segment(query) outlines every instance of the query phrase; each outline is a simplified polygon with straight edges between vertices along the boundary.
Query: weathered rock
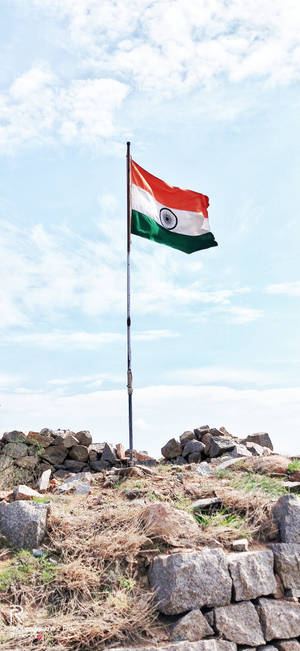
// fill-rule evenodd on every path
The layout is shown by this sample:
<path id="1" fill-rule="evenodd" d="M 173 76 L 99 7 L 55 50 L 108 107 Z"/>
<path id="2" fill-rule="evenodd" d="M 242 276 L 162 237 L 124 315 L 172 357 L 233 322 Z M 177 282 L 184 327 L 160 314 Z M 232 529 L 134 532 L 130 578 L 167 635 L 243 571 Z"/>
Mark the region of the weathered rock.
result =
<path id="1" fill-rule="evenodd" d="M 6 444 L 2 450 L 2 453 L 7 456 L 17 459 L 21 457 L 27 456 L 28 448 L 24 443 L 12 442 L 10 442 Z"/>
<path id="2" fill-rule="evenodd" d="M 275 571 L 280 577 L 283 585 L 285 589 L 295 588 L 300 590 L 300 544 L 284 543 L 278 543 L 270 545 L 274 555 L 274 561 Z"/>
<path id="3" fill-rule="evenodd" d="M 238 458 L 228 459 L 222 462 L 218 465 L 218 470 L 224 470 L 229 467 L 236 464 L 241 462 L 248 457 L 242 457 L 240 458 L 236 457 Z"/>
<path id="4" fill-rule="evenodd" d="M 3 438 L 2 436 L 2 441 L 6 443 L 25 443 L 27 439 L 26 435 L 23 432 L 14 430 L 13 431 L 4 433 Z"/>
<path id="5" fill-rule="evenodd" d="M 200 552 L 178 553 L 169 556 L 163 555 L 155 557 L 149 571 L 150 586 L 155 590 L 158 602 L 158 609 L 165 614 L 179 614 L 195 608 L 206 606 L 211 607 L 230 603 L 232 583 L 227 567 L 227 559 L 223 551 L 214 549 L 206 549 Z"/>
<path id="6" fill-rule="evenodd" d="M 280 640 L 276 642 L 276 646 L 278 650 L 279 651 L 300 651 L 300 642 L 295 639 L 290 639 L 292 640 Z"/>
<path id="7" fill-rule="evenodd" d="M 71 477 L 67 478 L 63 484 L 58 488 L 58 493 L 71 493 L 79 495 L 89 494 L 91 491 L 90 481 L 92 477 L 91 477 L 90 473 L 79 473 Z"/>
<path id="8" fill-rule="evenodd" d="M 273 445 L 270 438 L 268 433 L 264 432 L 259 432 L 261 433 L 257 433 L 249 435 L 240 442 L 244 443 L 251 442 L 259 444 L 260 446 L 269 448 L 269 449 L 273 450 Z"/>
<path id="9" fill-rule="evenodd" d="M 159 651 L 236 651 L 237 648 L 235 644 L 226 640 L 216 639 L 209 639 L 207 640 L 201 640 L 194 642 L 185 641 L 159 646 Z M 110 649 L 110 651 L 157 651 L 157 645 L 153 646 L 145 645 L 147 646 L 131 647 L 115 647 Z"/>
<path id="10" fill-rule="evenodd" d="M 232 542 L 231 546 L 234 552 L 244 552 L 248 551 L 249 542 L 248 541 L 245 537 L 244 539 L 238 539 Z"/>
<path id="11" fill-rule="evenodd" d="M 10 543 L 19 548 L 31 549 L 36 548 L 41 544 L 46 532 L 47 515 L 49 510 L 49 505 L 25 501 L 16 501 L 9 504 L 0 501 L 0 530 L 2 534 L 6 536 Z"/>
<path id="12" fill-rule="evenodd" d="M 89 447 L 92 443 L 92 437 L 89 431 L 88 430 L 84 430 L 78 432 L 74 435 L 80 445 L 83 445 Z"/>
<path id="13" fill-rule="evenodd" d="M 233 458 L 247 457 L 251 457 L 252 456 L 251 452 L 245 445 L 241 444 L 236 444 L 233 448 L 229 453 L 229 455 Z"/>
<path id="14" fill-rule="evenodd" d="M 77 440 L 73 434 L 68 433 L 63 439 L 63 441 L 62 443 L 65 448 L 70 448 L 79 444 Z"/>
<path id="15" fill-rule="evenodd" d="M 38 486 L 39 492 L 43 493 L 46 492 L 49 486 L 49 484 L 51 476 L 51 469 L 48 469 L 43 472 L 38 481 Z"/>
<path id="16" fill-rule="evenodd" d="M 54 474 L 54 478 L 59 479 L 64 479 L 64 478 L 69 476 L 70 472 L 69 470 L 63 469 L 58 469 L 60 470 L 56 470 Z"/>
<path id="17" fill-rule="evenodd" d="M 18 485 L 14 487 L 13 492 L 13 496 L 14 500 L 31 500 L 35 497 L 40 497 L 40 493 L 29 487 L 25 485 Z"/>
<path id="18" fill-rule="evenodd" d="M 290 589 L 286 589 L 284 595 L 284 599 L 289 601 L 298 602 L 298 600 L 300 597 L 300 590 L 295 588 L 288 588 Z"/>
<path id="19" fill-rule="evenodd" d="M 285 639 L 297 637 L 300 635 L 300 604 L 284 601 L 261 598 L 258 603 L 258 611 L 265 638 L 267 641 L 284 638 Z"/>
<path id="20" fill-rule="evenodd" d="M 169 504 L 158 502 L 147 506 L 143 512 L 142 517 L 145 533 L 149 536 L 165 540 L 170 543 L 178 544 L 178 539 L 182 538 L 189 540 L 198 535 L 198 527 L 192 515 L 186 512 L 175 508 Z"/>
<path id="21" fill-rule="evenodd" d="M 192 504 L 192 508 L 194 512 L 198 511 L 207 510 L 211 511 L 213 509 L 217 508 L 222 505 L 221 504 L 221 499 L 217 497 L 213 497 L 209 498 L 202 498 L 193 502 Z"/>
<path id="22" fill-rule="evenodd" d="M 256 651 L 278 651 L 277 647 L 274 646 L 270 644 L 265 644 L 267 645 L 260 645 L 258 646 Z M 243 651 L 245 651 L 244 648 Z"/>
<path id="23" fill-rule="evenodd" d="M 278 500 L 273 510 L 273 517 L 279 531 L 280 541 L 287 543 L 300 543 L 300 499 L 293 495 L 283 495 Z"/>
<path id="24" fill-rule="evenodd" d="M 90 462 L 90 468 L 96 472 L 100 472 L 102 470 L 106 470 L 110 468 L 112 466 L 111 465 L 108 461 L 104 461 L 101 459 L 97 459 L 99 460 L 91 461 Z"/>
<path id="25" fill-rule="evenodd" d="M 49 437 L 53 437 L 54 435 L 54 431 L 51 429 L 47 428 L 43 428 L 40 430 L 40 434 L 43 436 Z"/>
<path id="26" fill-rule="evenodd" d="M 181 456 L 179 456 L 172 460 L 173 461 L 175 465 L 184 465 L 188 463 L 188 460 Z"/>
<path id="27" fill-rule="evenodd" d="M 196 436 L 194 432 L 192 431 L 186 431 L 181 434 L 180 437 L 180 442 L 183 447 L 188 441 L 197 439 L 196 438 Z"/>
<path id="28" fill-rule="evenodd" d="M 203 443 L 197 440 L 189 440 L 185 445 L 182 452 L 182 456 L 185 458 L 192 454 L 196 454 L 198 455 L 198 459 L 196 460 L 200 461 L 201 459 L 201 454 L 204 452 L 205 446 Z"/>
<path id="29" fill-rule="evenodd" d="M 85 464 L 84 462 L 77 461 L 73 459 L 66 459 L 64 463 L 64 467 L 70 472 L 78 473 L 82 471 Z"/>
<path id="30" fill-rule="evenodd" d="M 125 450 L 124 446 L 120 443 L 119 442 L 116 446 L 116 454 L 119 460 L 125 460 L 126 456 L 125 454 Z"/>
<path id="31" fill-rule="evenodd" d="M 171 439 L 161 448 L 161 452 L 163 456 L 167 459 L 171 459 L 181 455 L 182 447 L 180 443 L 174 438 L 172 439 Z"/>
<path id="32" fill-rule="evenodd" d="M 265 640 L 256 609 L 251 602 L 247 601 L 237 604 L 233 604 L 215 609 L 215 626 L 218 633 L 227 639 L 241 645 L 258 646 L 256 645 L 264 644 Z"/>
<path id="33" fill-rule="evenodd" d="M 248 441 L 246 444 L 247 449 L 250 451 L 253 456 L 263 456 L 264 454 L 264 447 L 256 443 Z"/>
<path id="34" fill-rule="evenodd" d="M 235 441 L 232 439 L 228 439 L 220 436 L 220 437 L 215 436 L 211 438 L 208 453 L 210 457 L 217 457 L 227 452 L 232 450 L 235 446 Z"/>
<path id="35" fill-rule="evenodd" d="M 197 470 L 200 476 L 204 477 L 213 474 L 213 471 L 210 465 L 205 461 L 203 461 L 198 465 Z"/>
<path id="36" fill-rule="evenodd" d="M 229 556 L 229 570 L 233 583 L 234 595 L 236 601 L 244 601 L 266 595 L 270 595 L 274 593 L 276 589 L 276 582 L 273 570 L 273 553 L 269 550 L 260 550 L 256 551 L 252 551 L 241 554 L 233 554 Z"/>
<path id="37" fill-rule="evenodd" d="M 94 461 L 101 457 L 102 454 L 105 447 L 105 442 L 101 442 L 103 443 L 95 443 L 89 446 L 88 448 L 89 456 L 90 460 Z"/>
<path id="38" fill-rule="evenodd" d="M 74 445 L 69 451 L 69 458 L 83 463 L 87 461 L 89 457 L 88 450 L 86 446 L 78 444 L 79 445 Z"/>
<path id="39" fill-rule="evenodd" d="M 51 445 L 46 449 L 40 452 L 43 459 L 54 465 L 58 464 L 62 464 L 66 458 L 68 451 L 63 445 L 54 445 L 56 446 Z"/>
<path id="40" fill-rule="evenodd" d="M 203 436 L 208 433 L 210 428 L 209 428 L 208 424 L 207 426 L 205 425 L 206 426 L 201 426 L 197 428 L 194 429 L 194 433 L 196 438 L 200 441 L 201 441 Z"/>
<path id="41" fill-rule="evenodd" d="M 25 468 L 29 468 L 33 469 L 37 464 L 39 460 L 39 459 L 34 456 L 26 456 L 18 459 L 16 459 L 16 464 L 18 467 Z"/>
<path id="42" fill-rule="evenodd" d="M 113 465 L 114 463 L 118 461 L 114 448 L 111 444 L 107 443 L 105 443 L 101 459 L 104 462 L 108 462 Z"/>
<path id="43" fill-rule="evenodd" d="M 6 470 L 6 469 L 14 464 L 14 460 L 12 457 L 0 455 L 0 472 Z"/>
<path id="44" fill-rule="evenodd" d="M 204 616 L 199 609 L 195 609 L 184 616 L 172 626 L 171 630 L 170 639 L 173 641 L 179 641 L 188 640 L 192 642 L 202 639 L 213 634 L 214 632 L 208 623 L 207 619 Z"/>
<path id="45" fill-rule="evenodd" d="M 209 428 L 209 433 L 214 437 L 223 437 L 224 435 L 224 431 L 222 431 L 226 428 L 219 429 L 215 428 Z M 231 439 L 231 435 L 225 429 L 225 431 Z"/>
<path id="46" fill-rule="evenodd" d="M 30 431 L 28 434 L 27 439 L 27 443 L 34 445 L 39 445 L 43 447 L 44 448 L 48 447 L 52 442 L 54 437 L 50 436 L 43 435 L 39 432 Z"/>

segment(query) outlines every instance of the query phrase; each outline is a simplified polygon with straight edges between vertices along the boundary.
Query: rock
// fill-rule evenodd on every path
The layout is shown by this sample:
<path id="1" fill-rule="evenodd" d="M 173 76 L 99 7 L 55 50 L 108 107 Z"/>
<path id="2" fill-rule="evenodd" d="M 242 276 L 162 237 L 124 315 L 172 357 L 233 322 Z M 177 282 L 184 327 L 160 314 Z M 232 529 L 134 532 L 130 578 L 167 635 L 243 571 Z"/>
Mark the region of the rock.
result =
<path id="1" fill-rule="evenodd" d="M 79 444 L 77 440 L 73 434 L 69 433 L 63 439 L 62 445 L 66 448 L 70 448 Z"/>
<path id="2" fill-rule="evenodd" d="M 181 434 L 180 437 L 180 442 L 183 447 L 188 441 L 193 440 L 196 438 L 195 433 L 192 431 L 186 431 Z"/>
<path id="3" fill-rule="evenodd" d="M 280 640 L 276 642 L 276 644 L 278 651 L 300 651 L 300 642 L 295 639 L 291 639 L 293 640 Z"/>
<path id="4" fill-rule="evenodd" d="M 229 453 L 229 454 L 232 458 L 245 457 L 250 457 L 252 456 L 251 452 L 245 445 L 241 444 L 236 444 L 233 448 Z"/>
<path id="5" fill-rule="evenodd" d="M 220 506 L 221 506 L 221 499 L 217 497 L 213 497 L 211 498 L 202 498 L 193 502 L 192 504 L 192 508 L 194 512 L 198 511 L 207 510 L 211 510 Z"/>
<path id="6" fill-rule="evenodd" d="M 198 471 L 199 475 L 203 477 L 212 475 L 213 473 L 213 471 L 210 465 L 205 461 L 204 461 L 200 463 L 197 468 L 197 473 Z"/>
<path id="7" fill-rule="evenodd" d="M 254 606 L 251 602 L 247 601 L 237 604 L 233 604 L 215 609 L 215 626 L 218 633 L 227 639 L 241 645 L 257 646 L 265 642 L 258 615 Z"/>
<path id="8" fill-rule="evenodd" d="M 155 538 L 159 538 L 171 543 L 178 544 L 178 539 L 181 538 L 188 540 L 196 536 L 199 532 L 198 527 L 193 517 L 187 512 L 176 509 L 168 503 L 157 502 L 146 507 L 142 514 L 142 519 L 146 535 Z"/>
<path id="9" fill-rule="evenodd" d="M 232 542 L 231 546 L 234 552 L 244 552 L 248 551 L 248 548 L 249 544 L 248 540 L 244 538 L 245 539 L 238 539 Z"/>
<path id="10" fill-rule="evenodd" d="M 0 472 L 5 470 L 9 467 L 13 465 L 14 461 L 15 460 L 11 457 L 7 456 L 0 456 Z"/>
<path id="11" fill-rule="evenodd" d="M 276 600 L 261 598 L 258 602 L 258 611 L 265 638 L 268 641 L 275 639 L 299 637 L 300 633 L 300 604 L 288 602 L 281 600 Z"/>
<path id="12" fill-rule="evenodd" d="M 45 493 L 48 489 L 51 476 L 51 469 L 48 469 L 43 472 L 38 481 L 38 488 L 41 493 Z"/>
<path id="13" fill-rule="evenodd" d="M 224 470 L 229 467 L 233 465 L 242 461 L 248 457 L 240 457 L 242 458 L 237 458 L 229 459 L 225 461 L 218 464 L 218 471 L 220 470 Z"/>
<path id="14" fill-rule="evenodd" d="M 45 553 L 46 552 L 42 549 L 38 548 L 36 549 L 32 549 L 32 555 L 37 558 L 41 558 Z"/>
<path id="15" fill-rule="evenodd" d="M 243 443 L 251 442 L 256 443 L 263 447 L 266 447 L 272 450 L 273 450 L 273 445 L 270 438 L 268 433 L 263 432 L 257 433 L 250 435 L 240 441 Z"/>
<path id="16" fill-rule="evenodd" d="M 254 599 L 260 596 L 273 594 L 276 590 L 276 582 L 273 570 L 273 553 L 269 550 L 260 550 L 256 551 L 252 551 L 241 554 L 233 554 L 228 557 L 229 565 L 229 570 L 233 583 L 233 589 L 235 601 L 245 601 L 250 599 Z"/>
<path id="17" fill-rule="evenodd" d="M 298 602 L 298 600 L 300 597 L 300 590 L 295 588 L 292 588 L 285 590 L 284 597 L 284 599 L 289 601 Z"/>
<path id="18" fill-rule="evenodd" d="M 284 488 L 286 489 L 291 493 L 300 493 L 300 482 L 288 481 L 284 481 L 283 484 Z"/>
<path id="19" fill-rule="evenodd" d="M 109 462 L 112 466 L 118 460 L 114 449 L 112 445 L 108 443 L 105 443 L 101 459 L 104 463 L 104 461 Z"/>
<path id="20" fill-rule="evenodd" d="M 176 466 L 177 465 L 184 465 L 188 463 L 188 460 L 181 456 L 176 457 L 174 460 L 173 460 Z"/>
<path id="21" fill-rule="evenodd" d="M 77 461 L 73 459 L 66 459 L 64 463 L 64 467 L 70 472 L 78 473 L 82 471 L 85 464 L 84 462 Z"/>
<path id="22" fill-rule="evenodd" d="M 197 428 L 194 429 L 194 433 L 196 438 L 200 441 L 201 441 L 203 436 L 209 432 L 209 427 L 208 425 L 206 426 L 201 426 Z"/>
<path id="23" fill-rule="evenodd" d="M 27 456 L 28 448 L 24 443 L 12 442 L 10 442 L 6 444 L 2 450 L 2 454 L 14 458 L 12 459 L 17 459 L 21 457 Z"/>
<path id="24" fill-rule="evenodd" d="M 116 446 L 116 454 L 119 460 L 125 460 L 126 456 L 125 455 L 125 450 L 124 446 L 120 443 L 119 442 Z"/>
<path id="25" fill-rule="evenodd" d="M 23 432 L 14 430 L 14 431 L 4 433 L 3 438 L 2 436 L 2 441 L 6 443 L 26 443 L 27 438 L 25 434 Z"/>
<path id="26" fill-rule="evenodd" d="M 102 454 L 105 447 L 105 443 L 104 442 L 102 443 L 95 443 L 89 446 L 88 448 L 89 456 L 90 460 L 96 460 L 101 457 Z"/>
<path id="27" fill-rule="evenodd" d="M 163 456 L 167 459 L 171 459 L 178 456 L 181 456 L 181 452 L 182 448 L 181 444 L 174 438 L 172 439 L 171 439 L 161 448 L 161 452 Z"/>
<path id="28" fill-rule="evenodd" d="M 171 630 L 170 639 L 173 641 L 177 641 L 188 640 L 192 642 L 202 639 L 215 633 L 209 625 L 207 620 L 198 608 L 184 616 L 172 626 Z"/>
<path id="29" fill-rule="evenodd" d="M 149 580 L 151 588 L 155 590 L 158 603 L 158 609 L 165 614 L 178 614 L 204 606 L 210 607 L 229 604 L 231 599 L 231 592 L 232 584 L 227 567 L 227 558 L 223 551 L 218 549 L 204 549 L 203 551 L 187 553 L 177 553 L 170 555 L 162 555 L 154 558 L 149 571 Z"/>
<path id="30" fill-rule="evenodd" d="M 283 495 L 278 500 L 273 510 L 273 518 L 279 530 L 280 542 L 300 544 L 300 502 L 299 498 L 293 495 Z"/>
<path id="31" fill-rule="evenodd" d="M 26 457 L 22 457 L 16 460 L 16 464 L 18 467 L 25 468 L 29 468 L 33 469 L 37 464 L 38 463 L 38 459 L 34 456 L 24 456 Z"/>
<path id="32" fill-rule="evenodd" d="M 58 493 L 73 493 L 78 495 L 89 494 L 91 491 L 90 481 L 91 477 L 90 473 L 79 473 L 67 479 L 66 479 L 64 483 L 58 488 Z"/>
<path id="33" fill-rule="evenodd" d="M 101 459 L 99 459 L 95 461 L 90 461 L 90 468 L 96 472 L 100 472 L 102 470 L 106 470 L 110 468 L 112 466 L 111 465 L 108 461 L 104 461 Z"/>
<path id="34" fill-rule="evenodd" d="M 210 443 L 208 451 L 208 455 L 211 457 L 217 457 L 227 452 L 232 450 L 235 446 L 235 441 L 232 439 L 228 439 L 223 437 L 219 437 L 211 437 Z"/>
<path id="35" fill-rule="evenodd" d="M 195 452 L 188 455 L 188 462 L 189 464 L 194 463 L 199 463 L 200 460 L 201 462 L 201 453 L 199 452 Z"/>
<path id="36" fill-rule="evenodd" d="M 226 428 L 219 429 L 215 428 L 209 428 L 209 430 L 208 430 L 211 436 L 216 437 L 223 437 L 225 433 L 226 433 L 227 433 L 229 438 L 231 438 L 231 435 L 227 432 L 228 431 L 224 429 Z M 223 431 L 225 430 L 225 432 Z"/>
<path id="37" fill-rule="evenodd" d="M 13 492 L 13 496 L 14 500 L 30 500 L 34 498 L 32 497 L 40 497 L 40 493 L 25 485 L 18 485 L 14 487 Z"/>
<path id="38" fill-rule="evenodd" d="M 221 426 L 219 429 L 219 433 L 220 431 L 221 435 L 225 435 L 228 439 L 229 438 L 231 437 L 236 439 L 238 437 L 233 437 L 224 426 Z"/>
<path id="39" fill-rule="evenodd" d="M 211 639 L 194 642 L 177 642 L 161 646 L 159 646 L 159 651 L 237 651 L 237 648 L 235 644 L 226 640 Z M 157 651 L 157 645 L 153 646 L 145 645 L 147 646 L 131 647 L 115 647 L 110 649 L 110 651 Z"/>
<path id="40" fill-rule="evenodd" d="M 54 431 L 52 429 L 46 428 L 44 428 L 40 430 L 40 434 L 43 436 L 50 437 L 54 437 Z"/>
<path id="41" fill-rule="evenodd" d="M 85 463 L 87 461 L 89 457 L 88 450 L 85 446 L 78 444 L 79 445 L 74 445 L 69 451 L 69 455 L 70 459 Z"/>
<path id="42" fill-rule="evenodd" d="M 18 548 L 30 549 L 39 547 L 46 533 L 46 528 L 47 516 L 49 509 L 49 505 L 25 501 L 16 501 L 9 504 L 2 502 L 0 504 L 0 532 L 5 535 L 11 544 Z"/>
<path id="43" fill-rule="evenodd" d="M 83 445 L 89 447 L 92 443 L 92 437 L 89 431 L 87 430 L 83 430 L 85 431 L 80 431 L 78 432 L 74 435 L 80 445 Z"/>
<path id="44" fill-rule="evenodd" d="M 58 469 L 60 470 L 56 470 L 56 472 L 54 474 L 54 478 L 57 479 L 64 479 L 64 478 L 69 476 L 70 472 L 69 470 L 63 469 Z"/>
<path id="45" fill-rule="evenodd" d="M 276 647 L 272 645 L 266 644 L 268 645 L 260 645 L 257 647 L 257 651 L 278 651 L 277 647 Z M 244 648 L 243 651 L 245 651 Z"/>
<path id="46" fill-rule="evenodd" d="M 197 454 L 198 458 L 194 460 L 197 461 L 201 461 L 201 455 L 204 451 L 205 450 L 205 446 L 202 442 L 195 440 L 189 440 L 185 445 L 182 452 L 182 456 L 185 458 L 189 457 L 189 455 L 193 454 Z"/>
<path id="47" fill-rule="evenodd" d="M 46 449 L 40 452 L 43 459 L 54 465 L 58 464 L 62 464 L 66 458 L 68 451 L 63 445 L 51 445 Z"/>
<path id="48" fill-rule="evenodd" d="M 300 544 L 277 543 L 270 545 L 274 555 L 274 560 L 275 572 L 280 578 L 285 589 L 295 588 L 300 590 Z"/>
<path id="49" fill-rule="evenodd" d="M 29 443 L 33 445 L 40 445 L 44 448 L 48 447 L 52 442 L 53 441 L 53 437 L 47 436 L 42 434 L 38 432 L 30 431 L 28 434 L 27 439 L 27 443 Z"/>
<path id="50" fill-rule="evenodd" d="M 250 451 L 253 456 L 263 456 L 264 452 L 264 447 L 256 443 L 247 441 L 246 446 L 249 451 Z"/>

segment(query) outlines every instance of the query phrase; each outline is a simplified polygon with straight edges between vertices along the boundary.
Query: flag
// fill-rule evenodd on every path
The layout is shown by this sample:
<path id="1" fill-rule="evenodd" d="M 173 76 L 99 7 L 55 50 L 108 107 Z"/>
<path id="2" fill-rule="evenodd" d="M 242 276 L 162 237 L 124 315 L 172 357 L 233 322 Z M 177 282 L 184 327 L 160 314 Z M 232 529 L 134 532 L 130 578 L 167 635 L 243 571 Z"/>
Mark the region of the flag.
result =
<path id="1" fill-rule="evenodd" d="M 180 250 L 186 253 L 191 253 L 195 251 L 216 246 L 218 246 L 210 229 L 207 210 L 209 203 L 208 197 L 190 190 L 186 190 L 171 186 L 146 171 L 131 159 L 131 200 L 132 204 L 131 227 L 131 233 Z"/>

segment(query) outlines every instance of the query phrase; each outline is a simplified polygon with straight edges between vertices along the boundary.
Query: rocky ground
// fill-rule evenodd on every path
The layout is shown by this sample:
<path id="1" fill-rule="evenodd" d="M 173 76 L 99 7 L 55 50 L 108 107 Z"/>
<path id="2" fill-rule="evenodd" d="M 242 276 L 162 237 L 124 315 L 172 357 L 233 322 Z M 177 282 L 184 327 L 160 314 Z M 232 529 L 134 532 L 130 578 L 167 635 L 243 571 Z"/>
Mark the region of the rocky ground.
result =
<path id="1" fill-rule="evenodd" d="M 0 504 L 0 650 L 100 651 L 105 648 L 127 650 L 160 648 L 166 651 L 231 651 L 251 649 L 286 651 L 300 651 L 300 501 L 298 497 L 300 477 L 300 461 L 275 454 L 269 437 L 265 432 L 242 439 L 233 438 L 224 428 L 217 429 L 203 426 L 169 441 L 162 449 L 163 459 L 155 465 L 151 459 L 141 458 L 130 468 L 125 450 L 110 445 L 114 459 L 97 473 L 91 466 L 92 441 L 79 442 L 76 433 L 62 432 L 35 433 L 52 439 L 48 446 L 32 444 L 32 433 L 20 441 L 20 433 L 8 433 L 2 438 L 0 459 L 9 458 L 12 462 L 2 462 Z M 64 464 L 74 447 L 85 447 L 88 455 L 80 472 L 75 474 L 66 468 L 56 468 L 52 460 L 45 468 L 47 447 L 63 447 L 65 439 L 70 443 Z M 36 456 L 36 464 L 19 466 L 17 460 Z M 23 445 L 22 456 L 16 457 L 11 444 Z M 101 461 L 106 443 L 102 447 L 95 461 Z"/>

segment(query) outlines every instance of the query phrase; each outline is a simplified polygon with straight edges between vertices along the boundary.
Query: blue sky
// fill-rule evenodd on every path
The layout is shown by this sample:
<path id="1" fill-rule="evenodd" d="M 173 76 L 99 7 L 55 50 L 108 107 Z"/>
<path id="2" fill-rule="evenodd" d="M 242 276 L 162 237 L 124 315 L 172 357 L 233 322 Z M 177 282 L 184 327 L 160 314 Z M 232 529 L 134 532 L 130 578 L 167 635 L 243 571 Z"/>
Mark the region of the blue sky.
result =
<path id="1" fill-rule="evenodd" d="M 299 455 L 300 386 L 299 307 L 300 288 L 299 245 L 300 7 L 296 0 L 229 1 L 151 0 L 2 0 L 0 28 L 1 57 L 0 84 L 0 358 L 0 430 L 19 428 L 26 430 L 47 427 L 89 428 L 96 440 L 127 441 L 126 382 L 126 219 L 125 166 L 126 140 L 131 139 L 133 158 L 146 169 L 170 183 L 210 195 L 210 224 L 220 247 L 189 255 L 132 237 L 134 420 L 136 447 L 158 454 L 162 444 L 169 438 L 199 424 L 224 425 L 236 435 L 268 430 L 278 451 Z"/>

